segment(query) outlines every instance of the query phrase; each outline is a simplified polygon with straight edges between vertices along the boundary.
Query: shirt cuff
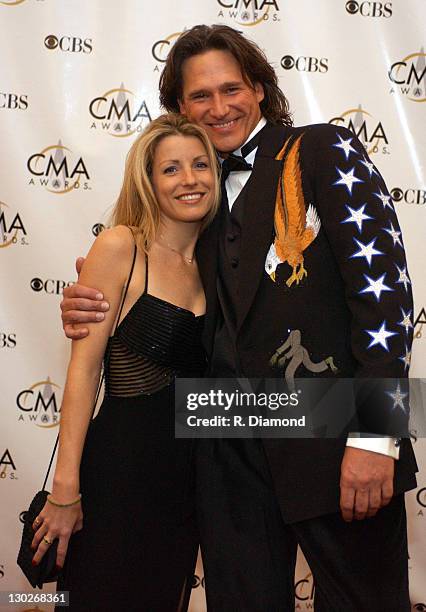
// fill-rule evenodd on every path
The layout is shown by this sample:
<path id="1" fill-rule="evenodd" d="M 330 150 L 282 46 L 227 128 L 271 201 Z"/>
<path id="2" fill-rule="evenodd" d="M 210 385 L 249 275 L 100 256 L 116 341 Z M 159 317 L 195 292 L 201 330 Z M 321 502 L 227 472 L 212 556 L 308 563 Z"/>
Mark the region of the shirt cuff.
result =
<path id="1" fill-rule="evenodd" d="M 379 437 L 373 434 L 362 434 L 362 438 L 359 433 L 351 432 L 348 436 L 346 445 L 350 447 L 357 448 L 374 452 L 393 457 L 395 459 L 399 459 L 399 439 L 385 436 Z"/>

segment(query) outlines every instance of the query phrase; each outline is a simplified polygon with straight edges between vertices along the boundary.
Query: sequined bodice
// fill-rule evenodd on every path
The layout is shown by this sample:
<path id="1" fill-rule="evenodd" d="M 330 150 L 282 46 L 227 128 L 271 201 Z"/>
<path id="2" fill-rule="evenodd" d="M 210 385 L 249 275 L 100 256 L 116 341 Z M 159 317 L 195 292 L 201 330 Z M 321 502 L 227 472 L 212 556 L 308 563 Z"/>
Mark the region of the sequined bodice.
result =
<path id="1" fill-rule="evenodd" d="M 133 396 L 141 394 L 151 394 L 172 383 L 175 377 L 201 377 L 205 368 L 205 356 L 201 342 L 201 335 L 205 316 L 196 316 L 190 311 L 147 293 L 147 283 L 144 291 L 118 326 L 113 336 L 109 339 L 104 361 L 105 375 L 105 393 L 110 396 Z"/>

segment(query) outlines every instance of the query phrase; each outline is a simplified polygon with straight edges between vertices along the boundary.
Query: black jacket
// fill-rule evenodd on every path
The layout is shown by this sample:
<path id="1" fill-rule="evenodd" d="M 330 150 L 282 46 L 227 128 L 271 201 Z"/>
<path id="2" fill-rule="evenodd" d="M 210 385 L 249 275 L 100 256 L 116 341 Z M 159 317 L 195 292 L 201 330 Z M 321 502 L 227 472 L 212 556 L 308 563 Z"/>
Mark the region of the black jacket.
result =
<path id="1" fill-rule="evenodd" d="M 407 355 L 411 349 L 412 327 L 402 324 L 405 315 L 413 313 L 411 289 L 398 221 L 384 181 L 355 136 L 344 128 L 326 124 L 294 128 L 267 125 L 262 134 L 245 200 L 234 307 L 236 314 L 235 343 L 241 375 L 249 377 L 277 376 L 270 359 L 294 331 L 311 362 L 318 363 L 331 357 L 338 376 L 366 378 L 407 377 Z M 346 440 L 263 440 L 284 519 L 291 522 L 338 510 L 340 467 Z M 221 219 L 220 213 L 199 240 L 198 261 L 207 299 L 207 313 L 204 338 L 206 349 L 211 354 L 220 304 L 217 295 L 217 253 Z M 396 463 L 395 492 L 414 489 L 416 465 L 410 441 L 403 440 L 399 459 Z M 314 374 L 302 363 L 297 367 L 296 376 L 330 376 L 330 369 Z"/>

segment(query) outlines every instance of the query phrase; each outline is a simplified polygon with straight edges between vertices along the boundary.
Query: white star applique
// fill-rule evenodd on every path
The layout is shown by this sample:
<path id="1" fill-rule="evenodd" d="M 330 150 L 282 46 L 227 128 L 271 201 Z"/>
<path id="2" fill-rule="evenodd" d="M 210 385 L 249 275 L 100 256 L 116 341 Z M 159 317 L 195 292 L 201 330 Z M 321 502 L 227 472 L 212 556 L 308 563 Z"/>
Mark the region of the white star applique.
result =
<path id="1" fill-rule="evenodd" d="M 396 230 L 393 226 L 392 222 L 388 222 L 390 223 L 390 227 L 388 228 L 381 228 L 385 231 L 392 237 L 394 246 L 398 245 L 402 247 L 403 246 L 401 240 L 400 235 L 401 237 L 401 232 Z"/>
<path id="2" fill-rule="evenodd" d="M 401 390 L 399 380 L 398 383 L 394 393 L 389 392 L 385 392 L 393 399 L 393 403 L 392 410 L 395 410 L 399 406 L 404 413 L 407 411 L 404 405 L 404 400 L 408 395 L 408 393 L 403 393 Z"/>
<path id="3" fill-rule="evenodd" d="M 372 257 L 378 255 L 384 255 L 381 251 L 375 249 L 374 246 L 377 239 L 378 238 L 374 238 L 369 244 L 364 244 L 355 238 L 354 239 L 359 248 L 359 251 L 353 254 L 350 258 L 365 257 L 370 267 L 371 267 Z"/>
<path id="4" fill-rule="evenodd" d="M 360 160 L 359 160 L 367 169 L 369 173 L 369 177 L 371 178 L 372 174 L 375 173 L 378 175 L 380 175 L 379 174 L 373 163 L 365 158 Z"/>
<path id="5" fill-rule="evenodd" d="M 411 320 L 412 310 L 410 310 L 406 313 L 404 309 L 401 306 L 400 308 L 402 316 L 401 322 L 400 320 L 397 324 L 405 328 L 406 333 L 408 334 L 409 329 L 413 327 L 412 321 Z"/>
<path id="6" fill-rule="evenodd" d="M 388 342 L 388 338 L 398 334 L 396 332 L 392 332 L 386 329 L 386 321 L 383 321 L 380 327 L 376 330 L 365 330 L 372 338 L 367 348 L 369 349 L 376 345 L 380 345 L 389 353 Z"/>
<path id="7" fill-rule="evenodd" d="M 346 160 L 348 160 L 351 153 L 357 153 L 356 149 L 353 148 L 351 144 L 353 138 L 349 138 L 345 140 L 339 135 L 341 134 L 337 134 L 337 138 L 338 137 L 340 142 L 332 145 L 334 147 L 342 149 L 345 155 Z"/>
<path id="8" fill-rule="evenodd" d="M 385 272 L 382 276 L 376 279 L 370 278 L 368 275 L 364 274 L 365 278 L 369 284 L 364 289 L 359 292 L 360 294 L 365 293 L 374 293 L 374 294 L 378 303 L 380 301 L 380 297 L 382 292 L 395 291 L 386 285 L 385 285 L 384 281 L 386 274 Z"/>
<path id="9" fill-rule="evenodd" d="M 397 270 L 398 268 L 399 275 L 399 279 L 395 282 L 398 284 L 403 284 L 404 286 L 405 291 L 407 291 L 407 285 L 412 283 L 411 282 L 409 277 L 406 266 L 400 269 L 398 265 L 396 264 L 395 263 Z"/>
<path id="10" fill-rule="evenodd" d="M 351 222 L 356 224 L 361 234 L 363 221 L 367 220 L 371 220 L 374 218 L 364 213 L 367 204 L 364 205 L 357 209 L 352 208 L 347 204 L 346 207 L 350 213 L 350 215 L 340 223 L 349 223 Z"/>
<path id="11" fill-rule="evenodd" d="M 336 181 L 332 184 L 336 186 L 338 185 L 342 185 L 346 187 L 350 195 L 352 195 L 352 189 L 354 183 L 360 183 L 365 182 L 354 175 L 355 167 L 352 168 L 346 173 L 342 171 L 336 167 L 336 169 L 340 176 L 340 179 Z"/>
<path id="12" fill-rule="evenodd" d="M 404 366 L 404 371 L 408 369 L 410 365 L 411 359 L 411 351 L 409 351 L 407 346 L 405 346 L 405 355 L 399 357 L 399 361 L 400 360 L 403 362 Z"/>
<path id="13" fill-rule="evenodd" d="M 387 206 L 388 207 L 392 210 L 393 210 L 392 201 L 391 195 L 387 195 L 380 190 L 382 189 L 378 189 L 380 193 L 376 193 L 372 194 L 374 195 L 380 199 L 383 205 L 383 206 L 385 210 Z"/>

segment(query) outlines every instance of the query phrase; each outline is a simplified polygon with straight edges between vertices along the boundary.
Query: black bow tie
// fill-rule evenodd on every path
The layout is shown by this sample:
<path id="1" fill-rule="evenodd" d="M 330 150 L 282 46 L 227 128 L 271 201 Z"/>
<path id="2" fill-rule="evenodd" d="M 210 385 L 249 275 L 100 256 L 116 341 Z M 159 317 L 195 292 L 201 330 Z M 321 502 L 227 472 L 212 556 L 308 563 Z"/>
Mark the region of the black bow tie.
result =
<path id="1" fill-rule="evenodd" d="M 248 171 L 252 170 L 252 165 L 246 162 L 246 160 L 242 157 L 232 153 L 222 162 L 222 181 L 225 181 L 231 172 L 240 171 Z"/>
<path id="2" fill-rule="evenodd" d="M 231 152 L 222 164 L 222 182 L 226 181 L 227 178 L 231 172 L 238 171 L 252 171 L 253 166 L 246 161 L 244 158 L 258 146 L 260 139 L 262 131 L 261 129 L 254 137 L 241 148 L 242 157 Z"/>

